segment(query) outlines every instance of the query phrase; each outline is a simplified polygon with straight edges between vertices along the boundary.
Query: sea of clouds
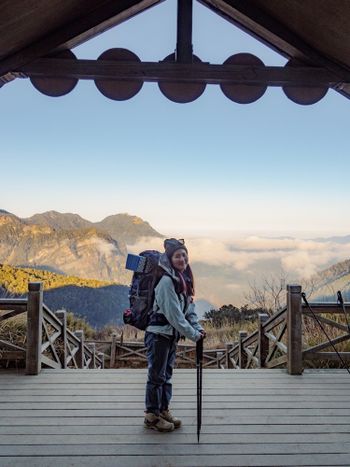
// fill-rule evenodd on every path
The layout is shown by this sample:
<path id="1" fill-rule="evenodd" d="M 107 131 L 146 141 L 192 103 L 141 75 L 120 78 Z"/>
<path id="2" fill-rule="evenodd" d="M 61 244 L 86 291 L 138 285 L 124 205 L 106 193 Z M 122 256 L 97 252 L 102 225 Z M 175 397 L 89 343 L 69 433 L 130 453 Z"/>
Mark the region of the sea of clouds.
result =
<path id="1" fill-rule="evenodd" d="M 197 298 L 204 299 L 217 306 L 229 303 L 240 305 L 244 303 L 247 292 L 251 283 L 257 283 L 264 278 L 284 274 L 290 282 L 297 282 L 312 277 L 317 273 L 338 262 L 350 258 L 350 242 L 346 243 L 332 239 L 302 239 L 287 237 L 274 238 L 251 235 L 243 238 L 223 239 L 198 237 L 187 237 L 186 241 L 197 284 Z M 163 240 L 158 238 L 148 238 L 128 247 L 129 252 L 137 253 L 146 249 L 154 249 L 163 250 Z"/>

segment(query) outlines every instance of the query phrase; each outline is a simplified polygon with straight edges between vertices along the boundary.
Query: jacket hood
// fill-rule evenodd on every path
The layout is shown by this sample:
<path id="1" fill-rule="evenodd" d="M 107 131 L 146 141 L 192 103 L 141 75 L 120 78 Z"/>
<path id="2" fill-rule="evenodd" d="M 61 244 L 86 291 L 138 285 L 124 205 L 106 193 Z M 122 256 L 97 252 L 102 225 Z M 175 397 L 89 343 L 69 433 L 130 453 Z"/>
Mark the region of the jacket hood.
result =
<path id="1" fill-rule="evenodd" d="M 170 262 L 170 261 L 166 253 L 162 253 L 159 258 L 159 266 L 169 275 L 176 281 L 179 282 L 179 278 L 176 275 L 176 273 Z"/>

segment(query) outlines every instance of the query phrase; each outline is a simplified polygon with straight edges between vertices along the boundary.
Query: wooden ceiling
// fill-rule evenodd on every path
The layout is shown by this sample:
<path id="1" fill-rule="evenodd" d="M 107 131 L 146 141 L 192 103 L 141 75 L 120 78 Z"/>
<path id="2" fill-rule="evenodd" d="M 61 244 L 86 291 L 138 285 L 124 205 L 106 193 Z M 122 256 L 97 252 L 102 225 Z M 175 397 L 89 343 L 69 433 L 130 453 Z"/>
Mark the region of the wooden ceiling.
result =
<path id="1" fill-rule="evenodd" d="M 339 76 L 339 82 L 333 87 L 345 96 L 350 98 L 350 85 L 342 82 L 341 77 L 350 71 L 350 0 L 198 0 L 202 4 L 285 56 L 298 58 L 307 64 L 324 68 Z M 91 38 L 165 0 L 3 0 L 1 4 L 0 29 L 0 85 L 16 77 L 16 73 L 22 66 L 58 51 L 74 47 Z"/>
<path id="2" fill-rule="evenodd" d="M 310 65 L 321 66 L 340 75 L 343 71 L 350 71 L 350 0 L 344 0 L 203 0 L 198 0 L 203 4 L 288 58 L 297 58 Z M 339 81 L 338 90 L 350 98 L 350 85 L 343 85 Z"/>

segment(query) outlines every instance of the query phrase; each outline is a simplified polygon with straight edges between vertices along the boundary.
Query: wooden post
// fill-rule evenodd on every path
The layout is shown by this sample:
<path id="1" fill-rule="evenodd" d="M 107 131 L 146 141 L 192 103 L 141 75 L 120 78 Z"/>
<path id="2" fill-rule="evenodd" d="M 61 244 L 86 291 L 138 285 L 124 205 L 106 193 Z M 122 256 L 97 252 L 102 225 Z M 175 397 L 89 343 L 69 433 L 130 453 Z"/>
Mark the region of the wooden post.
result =
<path id="1" fill-rule="evenodd" d="M 62 354 L 60 357 L 62 368 L 66 369 L 67 367 L 67 318 L 66 311 L 64 310 L 56 310 L 55 314 L 62 324 L 62 334 L 61 334 L 63 345 L 63 349 Z"/>
<path id="2" fill-rule="evenodd" d="M 247 355 L 243 347 L 243 341 L 247 336 L 248 335 L 246 331 L 239 331 L 239 366 L 241 369 L 246 367 L 247 363 Z"/>
<path id="3" fill-rule="evenodd" d="M 79 348 L 76 354 L 75 358 L 78 368 L 83 369 L 84 367 L 84 340 L 85 342 L 84 335 L 84 331 L 82 330 L 78 330 L 74 332 L 75 336 L 79 339 Z"/>
<path id="4" fill-rule="evenodd" d="M 258 337 L 259 341 L 259 368 L 264 368 L 265 366 L 266 359 L 268 355 L 269 351 L 269 339 L 265 336 L 263 324 L 269 319 L 269 315 L 264 313 L 262 313 L 258 315 L 259 317 L 259 333 Z"/>
<path id="5" fill-rule="evenodd" d="M 297 285 L 287 285 L 287 331 L 288 335 L 287 356 L 287 361 L 288 373 L 292 375 L 299 375 L 303 373 L 302 360 L 302 315 L 301 292 L 301 286 Z"/>
<path id="6" fill-rule="evenodd" d="M 104 369 L 104 353 L 102 352 L 98 352 L 97 355 L 98 357 L 101 361 L 101 369 Z"/>
<path id="7" fill-rule="evenodd" d="M 94 343 L 89 343 L 88 346 L 90 349 L 92 353 L 92 357 L 91 368 L 96 369 L 96 344 Z"/>
<path id="8" fill-rule="evenodd" d="M 26 361 L 26 375 L 38 375 L 41 369 L 41 358 L 42 336 L 42 317 L 43 313 L 42 309 L 43 301 L 43 287 L 41 282 L 33 282 L 28 284 L 27 324 L 27 338 Z"/>
<path id="9" fill-rule="evenodd" d="M 216 353 L 217 367 L 218 368 L 220 369 L 221 367 L 220 361 L 224 354 L 225 353 L 217 351 Z"/>
<path id="10" fill-rule="evenodd" d="M 114 333 L 112 335 L 111 349 L 110 362 L 110 368 L 114 368 L 115 364 L 116 350 L 116 345 L 117 335 L 118 334 Z"/>
<path id="11" fill-rule="evenodd" d="M 178 0 L 177 23 L 177 36 L 176 57 L 176 61 L 182 63 L 192 63 L 193 46 L 192 45 L 192 27 L 193 5 L 193 0 Z"/>
<path id="12" fill-rule="evenodd" d="M 233 347 L 234 346 L 233 343 L 226 343 L 225 348 L 226 346 L 226 368 L 228 369 L 232 369 L 233 367 L 230 357 L 230 351 Z"/>

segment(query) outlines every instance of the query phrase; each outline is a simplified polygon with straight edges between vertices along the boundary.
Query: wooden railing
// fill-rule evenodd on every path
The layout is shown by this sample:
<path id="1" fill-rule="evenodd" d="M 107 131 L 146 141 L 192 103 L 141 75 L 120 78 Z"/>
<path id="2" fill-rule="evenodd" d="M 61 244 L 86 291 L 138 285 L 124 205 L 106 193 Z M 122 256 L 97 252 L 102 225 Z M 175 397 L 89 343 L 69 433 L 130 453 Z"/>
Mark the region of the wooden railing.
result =
<path id="1" fill-rule="evenodd" d="M 124 342 L 122 336 L 118 339 L 117 335 L 113 333 L 111 341 L 104 341 L 98 344 L 105 345 L 106 358 L 109 362 L 109 366 L 112 368 L 116 367 L 138 365 L 147 365 L 147 349 L 143 342 Z M 191 367 L 195 365 L 196 355 L 195 345 L 187 345 L 179 343 L 177 347 L 176 360 L 177 367 Z M 209 349 L 203 351 L 203 366 L 208 368 L 219 367 L 218 358 L 221 358 L 222 349 Z"/>
<path id="2" fill-rule="evenodd" d="M 287 290 L 287 306 L 270 317 L 266 314 L 260 314 L 257 330 L 249 335 L 244 331 L 240 331 L 238 342 L 228 343 L 225 348 L 220 349 L 204 350 L 204 360 L 203 367 L 235 369 L 244 368 L 287 368 L 290 374 L 301 374 L 304 366 L 308 360 L 319 361 L 334 360 L 339 358 L 331 347 L 343 342 L 350 341 L 350 335 L 347 325 L 338 322 L 331 316 L 343 313 L 342 308 L 336 303 L 309 303 L 312 309 L 324 325 L 335 330 L 344 332 L 339 336 L 333 337 L 330 343 L 316 322 L 314 323 L 321 341 L 317 345 L 311 346 L 307 343 L 308 319 L 315 321 L 313 315 L 306 306 L 302 304 L 301 285 L 288 285 Z M 140 363 L 146 362 L 146 348 L 142 342 L 123 342 L 114 335 L 111 341 L 107 342 L 110 346 L 110 366 L 112 367 L 131 362 Z M 179 344 L 177 354 L 177 366 L 195 366 L 195 346 Z M 350 352 L 339 352 L 344 361 L 350 360 Z M 345 308 L 346 313 L 350 315 L 350 304 L 346 303 Z M 324 317 L 325 313 L 332 317 Z"/>
<path id="3" fill-rule="evenodd" d="M 0 360 L 25 360 L 26 374 L 34 375 L 39 373 L 42 367 L 57 369 L 58 368 L 104 368 L 104 354 L 96 352 L 95 344 L 85 344 L 84 339 L 84 331 L 71 332 L 67 327 L 66 311 L 62 310 L 53 313 L 43 302 L 43 292 L 42 283 L 29 283 L 27 299 L 0 299 L 0 322 L 25 313 L 27 314 L 27 325 L 26 346 L 22 347 L 0 338 Z"/>
<path id="4" fill-rule="evenodd" d="M 245 331 L 240 331 L 238 342 L 228 343 L 224 349 L 204 349 L 203 368 L 225 368 L 229 369 L 250 368 L 276 368 L 287 367 L 289 374 L 302 374 L 303 366 L 310 361 L 331 361 L 339 358 L 332 347 L 350 340 L 350 333 L 348 327 L 335 318 L 345 312 L 337 303 L 310 303 L 311 308 L 318 319 L 327 329 L 331 339 L 330 343 L 323 334 L 309 309 L 302 303 L 301 286 L 290 284 L 287 288 L 287 306 L 270 317 L 265 314 L 260 314 L 257 330 L 249 335 Z M 125 342 L 114 334 L 111 341 L 85 342 L 83 331 L 70 332 L 67 328 L 65 311 L 51 312 L 42 301 L 42 287 L 40 283 L 30 283 L 29 288 L 28 299 L 0 299 L 0 322 L 20 314 L 27 312 L 27 341 L 26 349 L 10 342 L 6 342 L 0 338 L 0 360 L 26 360 L 26 374 L 38 374 L 42 366 L 53 368 L 104 368 L 104 357 L 108 359 L 111 368 L 136 364 L 147 364 L 146 348 L 142 342 Z M 195 346 L 179 343 L 177 351 L 177 365 L 190 367 L 195 365 Z M 318 333 L 319 341 L 314 345 L 308 344 L 306 337 L 311 322 Z M 350 361 L 350 352 L 339 352 L 344 361 Z M 344 310 L 350 316 L 350 303 L 345 303 Z"/>
<path id="5" fill-rule="evenodd" d="M 289 374 L 301 374 L 304 366 L 308 360 L 318 361 L 339 360 L 339 357 L 332 347 L 350 340 L 350 333 L 346 324 L 340 323 L 334 319 L 334 315 L 344 314 L 344 310 L 336 303 L 309 303 L 313 313 L 302 302 L 302 290 L 300 285 L 288 285 L 287 290 L 287 306 L 269 318 L 266 314 L 260 314 L 258 329 L 248 336 L 246 332 L 241 331 L 239 335 L 239 342 L 227 349 L 225 354 L 218 360 L 220 368 L 272 368 L 287 367 Z M 308 332 L 308 320 L 312 320 L 313 330 L 317 329 L 317 334 L 322 341 L 310 347 L 307 341 L 309 337 Z M 350 360 L 350 352 L 338 352 L 345 362 Z M 330 338 L 330 342 L 315 319 L 314 314 L 323 325 Z M 346 314 L 350 316 L 350 304 L 346 303 L 344 307 Z M 343 331 L 341 335 L 334 336 L 334 330 Z"/>

